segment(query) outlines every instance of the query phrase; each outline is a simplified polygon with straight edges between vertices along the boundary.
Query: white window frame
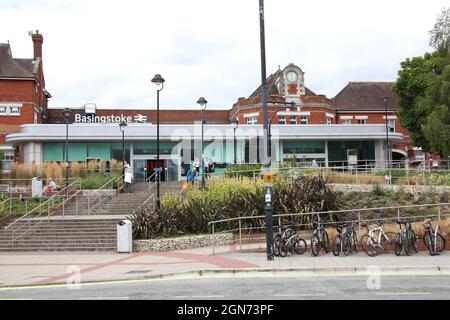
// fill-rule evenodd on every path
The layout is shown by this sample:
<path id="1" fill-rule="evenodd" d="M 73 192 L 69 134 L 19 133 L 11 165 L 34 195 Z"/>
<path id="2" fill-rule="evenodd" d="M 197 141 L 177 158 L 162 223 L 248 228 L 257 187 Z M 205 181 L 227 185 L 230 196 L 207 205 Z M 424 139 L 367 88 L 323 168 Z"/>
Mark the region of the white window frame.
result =
<path id="1" fill-rule="evenodd" d="M 0 116 L 21 116 L 21 110 L 22 106 L 21 104 L 13 103 L 0 103 L 0 108 L 5 111 L 4 112 L 0 112 Z"/>
<path id="2" fill-rule="evenodd" d="M 351 125 L 352 123 L 352 121 L 351 123 L 352 119 L 345 119 L 341 118 L 341 123 L 344 125 Z"/>
<path id="3" fill-rule="evenodd" d="M 289 124 L 292 125 L 296 125 L 297 123 L 297 117 L 295 116 L 290 116 L 289 119 Z M 296 121 L 293 121 L 294 120 Z"/>
<path id="4" fill-rule="evenodd" d="M 280 115 L 278 117 L 278 121 L 280 125 L 285 125 L 286 123 L 286 116 Z"/>
<path id="5" fill-rule="evenodd" d="M 326 123 L 327 125 L 331 125 L 332 123 L 333 118 L 328 116 L 326 118 Z"/>
<path id="6" fill-rule="evenodd" d="M 367 124 L 367 119 L 357 118 L 356 121 L 358 125 L 363 125 Z"/>
<path id="7" fill-rule="evenodd" d="M 7 172 L 11 170 L 12 164 L 14 161 L 14 157 L 15 153 L 14 149 L 4 149 L 0 151 L 4 152 L 3 153 L 3 157 L 4 158 L 0 159 L 2 161 L 2 165 L 3 169 L 2 170 Z"/>
<path id="8" fill-rule="evenodd" d="M 305 115 L 301 115 L 300 118 L 300 124 L 303 125 L 307 125 L 309 121 L 309 116 Z"/>
<path id="9" fill-rule="evenodd" d="M 253 125 L 257 124 L 258 120 L 258 117 L 256 116 L 249 116 L 251 117 L 247 117 L 246 120 L 247 124 L 252 125 Z"/>
<path id="10" fill-rule="evenodd" d="M 388 124 L 389 132 L 395 132 L 395 119 L 389 119 L 388 117 Z"/>

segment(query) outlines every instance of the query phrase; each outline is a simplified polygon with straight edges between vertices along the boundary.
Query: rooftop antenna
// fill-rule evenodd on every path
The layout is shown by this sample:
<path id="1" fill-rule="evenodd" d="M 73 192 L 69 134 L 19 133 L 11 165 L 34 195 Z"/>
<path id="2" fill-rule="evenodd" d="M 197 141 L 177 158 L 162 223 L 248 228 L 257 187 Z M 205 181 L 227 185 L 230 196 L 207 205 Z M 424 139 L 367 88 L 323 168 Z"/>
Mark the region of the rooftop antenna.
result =
<path id="1" fill-rule="evenodd" d="M 32 36 L 33 32 L 32 30 L 29 30 L 28 33 L 29 36 Z"/>

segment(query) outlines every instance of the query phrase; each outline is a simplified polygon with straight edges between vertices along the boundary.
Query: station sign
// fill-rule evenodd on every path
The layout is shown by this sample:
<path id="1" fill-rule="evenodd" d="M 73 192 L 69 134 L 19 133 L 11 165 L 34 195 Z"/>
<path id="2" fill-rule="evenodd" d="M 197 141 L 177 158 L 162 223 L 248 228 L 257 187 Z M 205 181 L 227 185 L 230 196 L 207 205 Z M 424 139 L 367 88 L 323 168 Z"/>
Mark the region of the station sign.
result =
<path id="1" fill-rule="evenodd" d="M 117 115 L 112 114 L 105 116 L 100 116 L 93 114 L 82 115 L 80 114 L 74 114 L 74 123 L 119 123 L 123 122 L 128 123 L 147 123 L 147 116 L 142 115 L 138 114 L 134 116 L 128 116 L 123 114 Z"/>

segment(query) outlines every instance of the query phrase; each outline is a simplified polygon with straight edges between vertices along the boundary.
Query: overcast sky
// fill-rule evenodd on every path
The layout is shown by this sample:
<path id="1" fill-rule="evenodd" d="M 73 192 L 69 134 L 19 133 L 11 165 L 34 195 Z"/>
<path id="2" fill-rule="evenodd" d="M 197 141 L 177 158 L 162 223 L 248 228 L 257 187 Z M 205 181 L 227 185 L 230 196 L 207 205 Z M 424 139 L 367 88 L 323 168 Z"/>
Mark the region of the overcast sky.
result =
<path id="1" fill-rule="evenodd" d="M 52 94 L 49 106 L 76 107 L 92 101 L 102 108 L 156 108 L 156 89 L 150 81 L 157 72 L 167 80 L 161 95 L 161 108 L 197 108 L 196 102 L 199 96 L 206 96 L 209 109 L 230 108 L 237 98 L 250 95 L 260 83 L 260 50 L 258 0 L 142 0 L 107 0 L 0 0 L 0 43 L 10 41 L 14 58 L 31 58 L 33 53 L 31 40 L 27 31 L 38 29 L 44 36 L 43 57 L 47 90 Z M 448 0 L 339 0 L 265 0 L 265 11 L 267 76 L 290 63 L 298 65 L 305 73 L 305 85 L 315 92 L 332 98 L 350 81 L 395 81 L 400 64 L 406 57 L 417 56 L 429 50 L 429 33 L 443 7 L 448 5 Z"/>

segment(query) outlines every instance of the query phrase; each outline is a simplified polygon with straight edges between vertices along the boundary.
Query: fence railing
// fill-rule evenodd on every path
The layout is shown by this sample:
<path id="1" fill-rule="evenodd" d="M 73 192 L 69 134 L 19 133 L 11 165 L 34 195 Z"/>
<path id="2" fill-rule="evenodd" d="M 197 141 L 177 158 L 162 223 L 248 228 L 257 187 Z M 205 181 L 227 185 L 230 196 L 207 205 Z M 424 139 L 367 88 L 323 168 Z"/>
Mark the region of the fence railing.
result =
<path id="1" fill-rule="evenodd" d="M 435 218 L 439 221 L 444 218 L 450 217 L 450 203 L 439 203 L 435 204 L 409 205 L 401 206 L 383 207 L 339 210 L 331 211 L 308 212 L 285 214 L 277 214 L 273 215 L 273 226 L 275 231 L 277 228 L 279 233 L 282 225 L 290 224 L 305 231 L 312 230 L 314 221 L 296 223 L 293 218 L 304 217 L 308 217 L 311 219 L 315 216 L 321 216 L 321 222 L 325 225 L 330 227 L 341 224 L 353 222 L 358 224 L 361 230 L 361 222 L 381 222 L 401 220 L 407 220 L 411 222 L 426 218 Z M 212 234 L 229 233 L 238 233 L 238 238 L 232 242 L 237 242 L 242 250 L 243 232 L 247 232 L 250 234 L 257 232 L 262 233 L 266 228 L 265 223 L 266 215 L 259 215 L 257 216 L 247 216 L 224 219 L 208 222 Z M 246 241 L 262 241 L 267 238 L 263 237 L 245 238 Z M 258 220 L 258 223 L 252 223 L 259 226 L 245 226 L 245 221 Z M 323 217 L 329 215 L 340 216 L 344 219 L 324 219 Z M 233 227 L 218 228 L 219 224 L 233 225 Z M 213 246 L 213 254 L 215 254 L 215 246 Z"/>
<path id="2" fill-rule="evenodd" d="M 13 222 L 6 226 L 4 230 L 11 232 L 11 244 L 13 245 L 14 242 L 27 234 L 34 228 L 45 221 L 49 221 L 51 215 L 57 214 L 62 211 L 63 217 L 66 203 L 74 197 L 80 192 L 81 182 L 80 180 L 76 180 L 68 185 L 68 186 L 62 189 L 57 193 L 46 200 L 39 205 L 30 210 L 24 215 Z M 46 214 L 47 219 L 35 219 L 45 217 Z"/>

